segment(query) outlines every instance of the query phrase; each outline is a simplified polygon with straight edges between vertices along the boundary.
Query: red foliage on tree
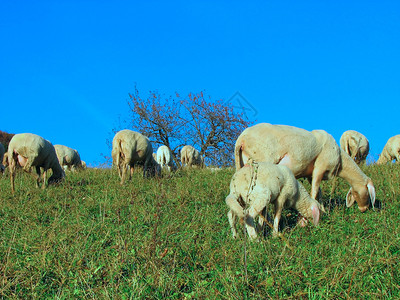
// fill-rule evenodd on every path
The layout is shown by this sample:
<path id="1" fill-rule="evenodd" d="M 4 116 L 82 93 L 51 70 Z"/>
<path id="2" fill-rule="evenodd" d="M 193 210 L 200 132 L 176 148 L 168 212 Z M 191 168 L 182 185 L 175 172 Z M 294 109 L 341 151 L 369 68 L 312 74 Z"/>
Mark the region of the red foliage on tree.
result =
<path id="1" fill-rule="evenodd" d="M 147 98 L 142 98 L 139 94 L 139 92 L 136 87 L 134 93 L 129 95 L 128 103 L 132 114 L 131 125 L 133 130 L 140 132 L 149 137 L 155 149 L 161 145 L 165 145 L 170 148 L 177 163 L 179 151 L 184 145 L 191 145 L 198 149 L 202 155 L 205 155 L 206 162 L 210 164 L 220 166 L 232 165 L 234 146 L 238 135 L 247 127 L 251 124 L 244 114 L 235 112 L 233 107 L 229 103 L 227 104 L 220 100 L 212 100 L 211 97 L 206 97 L 203 92 L 196 94 L 191 93 L 185 97 L 181 97 L 177 92 L 174 97 L 171 96 L 166 98 L 155 92 L 150 92 Z"/>
<path id="2" fill-rule="evenodd" d="M 6 150 L 7 152 L 8 146 L 8 145 L 10 141 L 14 135 L 15 134 L 11 134 L 3 131 L 0 131 L 0 142 L 2 143 Z"/>

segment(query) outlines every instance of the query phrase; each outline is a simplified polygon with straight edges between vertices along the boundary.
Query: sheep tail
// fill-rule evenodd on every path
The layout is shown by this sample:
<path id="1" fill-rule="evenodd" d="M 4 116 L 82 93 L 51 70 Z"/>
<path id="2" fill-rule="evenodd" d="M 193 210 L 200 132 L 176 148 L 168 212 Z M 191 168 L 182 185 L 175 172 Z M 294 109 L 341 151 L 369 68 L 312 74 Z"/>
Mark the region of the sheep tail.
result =
<path id="1" fill-rule="evenodd" d="M 235 162 L 236 170 L 238 170 L 244 166 L 243 157 L 243 142 L 241 143 L 237 143 L 235 147 Z"/>
<path id="2" fill-rule="evenodd" d="M 121 152 L 122 152 L 121 147 L 121 141 L 119 138 L 117 141 L 117 145 L 116 149 L 117 153 L 117 160 L 116 158 L 117 169 L 120 170 L 120 166 Z"/>

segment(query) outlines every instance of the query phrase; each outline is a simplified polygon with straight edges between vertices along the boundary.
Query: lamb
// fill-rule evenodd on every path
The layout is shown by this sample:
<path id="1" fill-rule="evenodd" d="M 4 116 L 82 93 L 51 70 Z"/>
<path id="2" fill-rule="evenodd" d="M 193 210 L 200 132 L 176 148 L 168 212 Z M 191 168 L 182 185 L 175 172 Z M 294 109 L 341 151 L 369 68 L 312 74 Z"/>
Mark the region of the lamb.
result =
<path id="1" fill-rule="evenodd" d="M 65 176 L 64 170 L 59 163 L 54 146 L 47 140 L 35 134 L 29 133 L 21 133 L 13 136 L 9 144 L 8 151 L 8 161 L 10 173 L 11 185 L 12 194 L 15 192 L 15 188 L 14 184 L 17 164 L 19 164 L 25 172 L 31 173 L 31 167 L 35 167 L 37 175 L 36 178 L 36 186 L 40 187 L 41 168 L 43 168 L 43 181 L 42 188 L 46 188 L 46 174 L 48 169 L 52 169 L 52 174 L 48 181 L 49 185 L 63 180 Z"/>
<path id="2" fill-rule="evenodd" d="M 3 162 L 5 151 L 4 145 L 3 147 L 2 143 L 0 143 L 0 172 L 3 173 L 5 169 L 5 167 Z"/>
<path id="3" fill-rule="evenodd" d="M 70 170 L 75 171 L 78 169 L 84 169 L 80 156 L 77 150 L 71 148 L 63 145 L 54 145 L 55 150 L 60 164 L 64 169 L 65 170 Z"/>
<path id="4" fill-rule="evenodd" d="M 244 218 L 247 231 L 251 239 L 257 239 L 257 235 L 254 223 L 254 219 L 267 208 L 268 204 L 273 203 L 275 210 L 274 215 L 273 232 L 273 236 L 277 236 L 278 232 L 278 227 L 283 208 L 293 208 L 299 211 L 304 217 L 313 221 L 314 225 L 318 225 L 321 212 L 321 206 L 316 200 L 312 199 L 303 186 L 297 181 L 289 168 L 285 166 L 264 162 L 256 163 L 251 161 L 250 164 L 246 164 L 233 175 L 230 185 L 230 193 L 225 200 L 230 209 L 228 213 L 228 218 L 233 236 L 235 239 L 238 235 L 235 227 L 236 217 Z M 247 213 L 246 210 L 247 205 L 249 207 Z"/>
<path id="5" fill-rule="evenodd" d="M 181 150 L 181 160 L 182 166 L 186 165 L 190 167 L 195 166 L 199 166 L 200 168 L 204 168 L 204 157 L 200 154 L 198 150 L 197 150 L 193 147 L 189 145 L 185 145 Z"/>
<path id="6" fill-rule="evenodd" d="M 392 161 L 395 159 L 398 164 L 400 161 L 400 135 L 396 135 L 396 136 L 391 137 L 387 142 L 383 149 L 382 153 L 381 153 L 377 162 L 377 164 L 384 164 Z"/>
<path id="7" fill-rule="evenodd" d="M 143 177 L 150 173 L 149 172 L 158 174 L 160 171 L 159 166 L 153 157 L 153 148 L 148 138 L 140 133 L 125 129 L 117 132 L 113 139 L 112 146 L 112 154 L 113 164 L 117 167 L 119 176 L 121 177 L 121 186 L 125 182 L 128 165 L 130 169 L 129 179 L 131 179 L 134 169 L 134 165 L 138 163 L 143 165 Z"/>
<path id="8" fill-rule="evenodd" d="M 340 139 L 340 147 L 358 164 L 364 163 L 369 152 L 369 142 L 367 138 L 362 134 L 356 131 L 352 130 L 348 130 L 343 133 Z"/>
<path id="9" fill-rule="evenodd" d="M 172 154 L 170 149 L 167 146 L 163 145 L 158 148 L 156 156 L 156 159 L 158 163 L 161 167 L 162 170 L 164 167 L 165 166 L 170 173 L 172 167 L 173 168 L 174 167 Z"/>
<path id="10" fill-rule="evenodd" d="M 346 197 L 346 204 L 349 208 L 356 201 L 361 212 L 368 210 L 370 200 L 373 208 L 375 200 L 375 189 L 372 180 L 364 174 L 355 162 L 351 159 L 349 155 L 339 148 L 333 137 L 324 130 L 314 130 L 310 132 L 306 130 L 290 126 L 282 125 L 274 125 L 266 123 L 261 123 L 244 130 L 238 138 L 235 145 L 235 160 L 236 170 L 240 169 L 246 162 L 250 158 L 257 161 L 263 161 L 288 166 L 294 174 L 296 178 L 306 177 L 311 183 L 311 198 L 317 199 L 320 184 L 322 180 L 326 180 L 335 176 L 339 176 L 348 182 L 351 187 Z"/>

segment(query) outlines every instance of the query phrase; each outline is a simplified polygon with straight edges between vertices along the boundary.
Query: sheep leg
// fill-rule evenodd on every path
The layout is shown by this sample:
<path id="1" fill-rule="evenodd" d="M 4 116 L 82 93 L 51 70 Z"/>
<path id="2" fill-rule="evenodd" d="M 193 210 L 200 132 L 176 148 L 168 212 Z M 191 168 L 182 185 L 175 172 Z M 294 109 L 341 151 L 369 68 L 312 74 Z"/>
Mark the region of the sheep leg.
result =
<path id="1" fill-rule="evenodd" d="M 40 176 L 41 174 L 40 167 L 38 166 L 35 167 L 36 172 L 36 176 L 35 174 L 34 176 L 36 180 L 36 187 L 39 188 L 40 186 L 40 178 L 41 180 Z"/>
<path id="2" fill-rule="evenodd" d="M 233 238 L 237 239 L 238 235 L 235 225 L 236 227 L 236 216 L 232 210 L 230 210 L 227 215 L 231 230 Z"/>
<path id="3" fill-rule="evenodd" d="M 117 167 L 119 177 L 122 178 L 122 168 L 121 164 L 118 164 Z"/>
<path id="4" fill-rule="evenodd" d="M 119 184 L 123 185 L 125 181 L 126 177 L 127 169 L 127 165 L 124 164 L 123 168 L 122 166 L 122 172 L 121 183 Z"/>
<path id="5" fill-rule="evenodd" d="M 13 157 L 12 156 L 10 160 L 9 158 L 9 169 L 10 173 L 11 189 L 13 195 L 15 191 L 15 184 L 16 166 L 16 158 L 14 154 Z"/>
<path id="6" fill-rule="evenodd" d="M 279 228 L 279 224 L 283 208 L 283 204 L 284 204 L 286 199 L 282 198 L 284 197 L 279 196 L 275 202 L 275 212 L 273 228 L 273 237 L 277 237 L 278 236 Z"/>
<path id="7" fill-rule="evenodd" d="M 312 186 L 310 195 L 312 199 L 318 200 L 318 195 L 320 192 L 320 185 L 323 178 L 324 173 L 319 173 L 315 172 L 316 168 L 315 167 L 312 178 L 312 182 L 311 184 Z"/>
<path id="8" fill-rule="evenodd" d="M 132 164 L 130 167 L 129 165 L 130 173 L 129 179 L 130 181 L 132 177 L 134 172 L 134 167 Z"/>
<path id="9" fill-rule="evenodd" d="M 43 182 L 42 183 L 42 189 L 45 189 L 46 187 L 46 178 L 47 170 L 44 170 L 42 177 Z"/>

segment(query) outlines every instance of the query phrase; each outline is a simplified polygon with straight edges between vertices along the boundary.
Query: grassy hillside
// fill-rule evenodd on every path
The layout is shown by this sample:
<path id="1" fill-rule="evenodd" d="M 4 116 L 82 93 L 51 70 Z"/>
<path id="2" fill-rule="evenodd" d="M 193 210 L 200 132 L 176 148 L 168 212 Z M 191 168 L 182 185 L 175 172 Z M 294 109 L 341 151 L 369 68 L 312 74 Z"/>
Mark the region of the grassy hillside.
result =
<path id="1" fill-rule="evenodd" d="M 225 170 L 215 173 L 206 170 L 182 171 L 161 179 L 143 179 L 138 172 L 127 185 L 120 186 L 116 171 L 91 169 L 77 174 L 68 173 L 65 183 L 43 190 L 35 188 L 33 179 L 27 174 L 18 173 L 16 181 L 16 195 L 11 195 L 8 177 L 0 178 L 1 201 L 0 212 L 0 296 L 6 298 L 116 298 L 187 299 L 300 298 L 321 299 L 344 298 L 400 298 L 400 244 L 399 233 L 400 213 L 399 165 L 364 167 L 365 172 L 373 179 L 376 187 L 379 209 L 361 214 L 356 207 L 346 208 L 344 202 L 348 187 L 341 179 L 337 179 L 337 188 L 332 192 L 332 181 L 323 183 L 324 204 L 332 209 L 330 213 L 323 216 L 320 225 L 316 227 L 310 225 L 304 228 L 293 226 L 293 212 L 286 211 L 287 218 L 282 237 L 275 239 L 269 236 L 257 243 L 250 243 L 241 232 L 241 239 L 232 240 L 226 215 L 228 210 L 224 200 L 229 190 L 229 184 L 233 171 Z M 244 268 L 245 249 L 247 262 L 247 279 Z"/>

